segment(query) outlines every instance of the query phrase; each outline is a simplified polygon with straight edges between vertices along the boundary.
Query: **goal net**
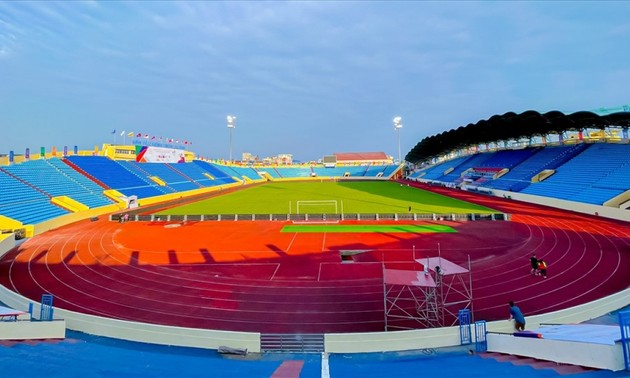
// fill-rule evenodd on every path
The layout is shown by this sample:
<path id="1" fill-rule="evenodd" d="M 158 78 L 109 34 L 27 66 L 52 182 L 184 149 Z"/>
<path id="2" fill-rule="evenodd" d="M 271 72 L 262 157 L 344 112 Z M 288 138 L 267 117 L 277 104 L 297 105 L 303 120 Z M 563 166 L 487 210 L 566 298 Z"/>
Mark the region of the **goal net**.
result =
<path id="1" fill-rule="evenodd" d="M 338 200 L 297 200 L 296 203 L 296 214 L 338 214 L 339 212 L 339 205 Z"/>

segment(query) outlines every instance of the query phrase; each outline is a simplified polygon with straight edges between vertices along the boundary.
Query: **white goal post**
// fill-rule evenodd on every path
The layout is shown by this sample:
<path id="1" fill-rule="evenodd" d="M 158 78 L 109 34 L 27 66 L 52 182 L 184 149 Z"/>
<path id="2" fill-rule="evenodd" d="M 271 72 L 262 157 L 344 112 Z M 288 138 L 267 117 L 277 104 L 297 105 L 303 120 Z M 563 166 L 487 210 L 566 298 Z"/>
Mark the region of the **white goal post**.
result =
<path id="1" fill-rule="evenodd" d="M 334 214 L 339 214 L 340 202 L 339 200 L 296 200 L 296 213 L 299 214 L 308 213 L 312 213 L 314 209 L 316 213 L 333 213 L 331 212 L 334 208 Z M 343 211 L 343 201 L 341 201 L 341 208 Z M 290 207 L 291 209 L 291 202 Z"/>

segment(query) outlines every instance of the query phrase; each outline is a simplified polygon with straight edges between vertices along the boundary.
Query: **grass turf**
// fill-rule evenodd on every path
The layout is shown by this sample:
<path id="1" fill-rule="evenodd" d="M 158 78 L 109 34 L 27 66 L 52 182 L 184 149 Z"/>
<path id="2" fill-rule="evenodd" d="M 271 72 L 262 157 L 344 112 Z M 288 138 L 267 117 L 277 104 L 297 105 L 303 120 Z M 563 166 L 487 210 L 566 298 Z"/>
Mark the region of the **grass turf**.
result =
<path id="1" fill-rule="evenodd" d="M 492 209 L 427 191 L 388 181 L 354 181 L 348 182 L 307 181 L 303 182 L 272 182 L 261 185 L 253 186 L 197 202 L 160 211 L 157 215 L 212 214 L 280 214 L 297 213 L 297 201 L 337 201 L 337 212 L 366 214 L 375 213 L 408 213 L 410 208 L 412 213 L 423 213 L 430 214 L 471 213 L 486 214 L 496 212 Z M 300 213 L 316 214 L 321 213 L 335 213 L 335 205 L 320 205 L 300 206 Z"/>
<path id="2" fill-rule="evenodd" d="M 436 232 L 445 233 L 453 233 L 457 231 L 454 228 L 443 225 L 410 225 L 406 224 L 398 225 L 343 225 L 327 224 L 325 225 L 288 225 L 283 227 L 281 232 L 308 233 L 395 233 L 432 233 Z"/>

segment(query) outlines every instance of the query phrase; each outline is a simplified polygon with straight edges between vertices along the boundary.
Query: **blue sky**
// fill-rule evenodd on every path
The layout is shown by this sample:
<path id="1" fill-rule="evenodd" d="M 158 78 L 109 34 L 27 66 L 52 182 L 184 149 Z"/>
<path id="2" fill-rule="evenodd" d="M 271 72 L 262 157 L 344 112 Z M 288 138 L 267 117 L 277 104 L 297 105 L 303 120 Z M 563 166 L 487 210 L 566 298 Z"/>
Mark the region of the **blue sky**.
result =
<path id="1" fill-rule="evenodd" d="M 400 133 L 402 156 L 424 137 L 509 111 L 556 110 L 567 112 L 619 106 L 630 102 L 630 2 L 515 2 L 333 1 L 311 2 L 78 2 L 42 2 L 0 1 L 0 153 L 76 145 L 85 150 L 114 140 L 111 131 L 131 131 L 193 142 L 192 150 L 206 157 L 227 158 L 230 151 L 226 115 L 238 116 L 232 144 L 234 158 L 246 151 L 262 157 L 288 153 L 302 161 L 320 158 L 330 153 L 380 151 L 396 157 L 398 146 L 391 118 L 402 115 L 404 126 Z"/>

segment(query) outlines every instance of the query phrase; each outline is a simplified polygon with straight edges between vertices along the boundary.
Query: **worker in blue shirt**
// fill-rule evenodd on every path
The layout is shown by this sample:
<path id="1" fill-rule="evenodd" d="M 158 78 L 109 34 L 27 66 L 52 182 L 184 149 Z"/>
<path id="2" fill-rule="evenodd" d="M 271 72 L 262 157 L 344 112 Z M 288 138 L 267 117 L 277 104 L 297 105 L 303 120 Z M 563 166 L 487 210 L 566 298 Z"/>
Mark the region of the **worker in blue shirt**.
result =
<path id="1" fill-rule="evenodd" d="M 514 327 L 516 331 L 523 331 L 525 327 L 526 322 L 523 314 L 519 307 L 515 305 L 513 301 L 509 301 L 510 311 L 510 316 L 509 320 L 514 320 Z"/>

